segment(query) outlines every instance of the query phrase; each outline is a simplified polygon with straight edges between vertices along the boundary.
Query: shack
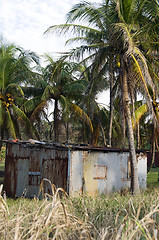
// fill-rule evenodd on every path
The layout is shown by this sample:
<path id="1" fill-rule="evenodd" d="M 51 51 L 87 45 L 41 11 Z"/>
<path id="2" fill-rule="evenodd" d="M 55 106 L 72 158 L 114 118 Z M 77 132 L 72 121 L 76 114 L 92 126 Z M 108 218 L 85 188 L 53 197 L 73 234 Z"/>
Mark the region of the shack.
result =
<path id="1" fill-rule="evenodd" d="M 19 141 L 15 142 L 11 141 L 5 141 L 6 145 L 6 159 L 5 166 L 4 189 L 9 197 L 21 196 L 25 193 L 26 197 L 33 197 L 38 195 L 40 184 L 43 179 L 47 179 L 58 188 L 62 188 L 69 194 L 73 196 L 84 193 L 93 196 L 97 194 L 105 194 L 120 190 L 123 188 L 130 188 L 131 173 L 129 153 L 129 149 L 119 149 L 104 147 L 97 147 L 80 145 L 51 143 L 47 143 L 30 140 L 31 141 Z M 142 151 L 137 151 L 138 169 L 138 173 L 140 188 L 142 189 L 146 189 L 147 168 L 147 154 Z M 51 187 L 48 181 L 44 181 L 44 192 L 50 194 L 52 193 Z"/>

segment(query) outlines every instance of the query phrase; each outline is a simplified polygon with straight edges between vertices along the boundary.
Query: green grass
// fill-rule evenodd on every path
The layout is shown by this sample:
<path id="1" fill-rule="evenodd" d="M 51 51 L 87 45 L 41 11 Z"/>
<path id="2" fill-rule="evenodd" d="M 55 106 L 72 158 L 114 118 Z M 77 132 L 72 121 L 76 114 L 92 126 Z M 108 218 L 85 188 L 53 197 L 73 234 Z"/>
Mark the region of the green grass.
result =
<path id="1" fill-rule="evenodd" d="M 158 176 L 159 172 L 159 168 L 150 168 L 152 169 L 148 172 L 147 177 L 147 187 L 150 188 L 158 188 L 159 190 L 159 183 L 158 179 L 159 175 Z"/>
<path id="2" fill-rule="evenodd" d="M 159 167 L 154 167 L 150 169 L 150 172 L 159 172 Z"/>

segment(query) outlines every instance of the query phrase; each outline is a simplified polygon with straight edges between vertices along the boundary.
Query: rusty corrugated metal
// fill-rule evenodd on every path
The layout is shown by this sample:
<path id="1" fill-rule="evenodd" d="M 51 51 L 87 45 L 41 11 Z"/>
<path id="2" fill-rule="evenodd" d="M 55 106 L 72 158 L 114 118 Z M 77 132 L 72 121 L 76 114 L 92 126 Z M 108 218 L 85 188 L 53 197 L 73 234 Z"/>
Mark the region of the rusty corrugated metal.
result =
<path id="1" fill-rule="evenodd" d="M 68 151 L 66 151 L 55 149 L 56 150 L 50 149 L 45 149 L 44 154 L 44 156 L 42 164 L 42 179 L 46 178 L 47 179 L 58 188 L 58 187 L 63 188 L 66 192 L 67 190 L 67 176 L 68 158 Z M 49 183 L 48 182 L 44 182 L 44 192 L 51 193 L 51 187 Z"/>
<path id="2" fill-rule="evenodd" d="M 43 147 L 40 145 L 31 144 L 23 142 L 21 143 L 13 143 L 8 141 L 6 145 L 6 162 L 5 169 L 4 188 L 8 196 L 21 196 L 25 190 L 27 197 L 33 197 L 38 195 L 39 191 L 39 187 L 41 182 L 44 178 L 49 180 L 53 184 L 57 187 L 62 187 L 66 192 L 67 188 L 67 178 L 68 156 L 68 152 L 66 148 L 59 148 L 54 146 L 46 148 L 47 146 Z M 51 187 L 48 181 L 44 181 L 44 192 L 51 193 Z"/>
<path id="3" fill-rule="evenodd" d="M 24 180 L 26 180 L 27 170 L 27 166 L 29 162 L 29 157 L 28 150 L 27 148 L 23 148 L 21 145 L 17 145 L 8 143 L 6 145 L 6 152 L 5 171 L 4 184 L 4 188 L 7 194 L 7 196 L 16 196 L 18 183 L 19 182 L 22 184 L 24 184 L 24 188 L 25 188 L 25 184 Z M 23 169 L 25 171 L 20 171 Z"/>

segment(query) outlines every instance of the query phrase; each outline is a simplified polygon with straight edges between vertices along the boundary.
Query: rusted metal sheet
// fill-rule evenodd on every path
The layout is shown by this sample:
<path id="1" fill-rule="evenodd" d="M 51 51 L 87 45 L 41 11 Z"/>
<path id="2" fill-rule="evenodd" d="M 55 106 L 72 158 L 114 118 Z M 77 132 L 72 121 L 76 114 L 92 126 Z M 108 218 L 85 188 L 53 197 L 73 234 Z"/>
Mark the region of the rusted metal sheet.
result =
<path id="1" fill-rule="evenodd" d="M 42 179 L 47 179 L 58 188 L 63 188 L 66 192 L 67 190 L 67 176 L 68 158 L 68 151 L 59 150 L 55 149 L 56 150 L 50 149 L 45 149 L 44 153 L 44 157 L 42 163 Z M 50 183 L 46 181 L 44 183 L 44 192 L 51 193 L 52 193 L 52 189 Z"/>
<path id="2" fill-rule="evenodd" d="M 27 184 L 28 179 L 27 174 L 27 170 L 29 167 L 29 158 L 28 149 L 26 148 L 24 148 L 20 145 L 15 144 L 11 144 L 7 143 L 6 148 L 6 152 L 5 171 L 4 184 L 4 188 L 7 194 L 7 196 L 13 196 L 22 195 L 23 191 L 25 188 Z M 18 188 L 19 185 L 19 190 Z M 23 184 L 23 188 L 22 186 Z"/>
<path id="3" fill-rule="evenodd" d="M 56 147 L 49 148 L 45 147 L 37 146 L 21 143 L 9 143 L 9 141 L 6 145 L 6 162 L 5 171 L 4 188 L 8 196 L 21 196 L 25 191 L 26 197 L 33 197 L 38 195 L 39 191 L 40 183 L 44 178 L 49 180 L 53 184 L 57 187 L 62 187 L 66 192 L 67 188 L 67 178 L 68 156 L 68 151 L 65 149 L 56 149 Z M 44 181 L 44 192 L 49 193 L 53 192 L 51 186 L 48 181 Z"/>

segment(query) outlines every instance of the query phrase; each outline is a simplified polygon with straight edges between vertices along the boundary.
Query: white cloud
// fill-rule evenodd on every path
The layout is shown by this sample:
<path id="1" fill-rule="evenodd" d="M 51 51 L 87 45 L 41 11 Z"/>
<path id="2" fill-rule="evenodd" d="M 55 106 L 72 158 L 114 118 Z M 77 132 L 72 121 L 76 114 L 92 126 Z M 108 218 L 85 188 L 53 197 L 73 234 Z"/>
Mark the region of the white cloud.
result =
<path id="1" fill-rule="evenodd" d="M 64 0 L 62 1 L 52 0 L 0 0 L 1 2 L 0 28 L 0 32 L 7 40 L 15 43 L 26 49 L 29 49 L 41 54 L 45 52 L 57 52 L 66 50 L 66 47 L 64 45 L 66 39 L 57 37 L 55 35 L 51 35 L 48 37 L 44 37 L 43 32 L 50 26 L 56 24 L 60 24 L 65 22 L 66 13 L 70 10 L 73 5 L 80 2 L 77 0 Z M 99 3 L 103 0 L 98 0 Z"/>

